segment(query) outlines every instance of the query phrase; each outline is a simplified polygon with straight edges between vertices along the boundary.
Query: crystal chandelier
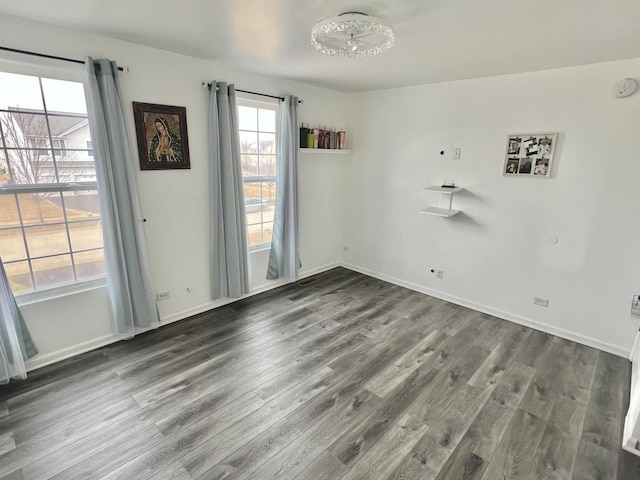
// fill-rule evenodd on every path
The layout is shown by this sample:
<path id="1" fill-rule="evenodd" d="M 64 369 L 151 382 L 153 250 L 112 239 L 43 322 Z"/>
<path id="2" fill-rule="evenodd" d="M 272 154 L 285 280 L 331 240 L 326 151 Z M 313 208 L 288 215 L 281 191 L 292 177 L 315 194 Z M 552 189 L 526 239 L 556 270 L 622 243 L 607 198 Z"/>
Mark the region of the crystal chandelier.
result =
<path id="1" fill-rule="evenodd" d="M 324 20 L 316 24 L 311 30 L 311 42 L 315 49 L 326 55 L 344 57 L 358 57 L 373 56 L 381 53 L 392 47 L 394 42 L 394 32 L 392 26 L 384 20 L 361 13 L 355 12 L 349 12 Z"/>

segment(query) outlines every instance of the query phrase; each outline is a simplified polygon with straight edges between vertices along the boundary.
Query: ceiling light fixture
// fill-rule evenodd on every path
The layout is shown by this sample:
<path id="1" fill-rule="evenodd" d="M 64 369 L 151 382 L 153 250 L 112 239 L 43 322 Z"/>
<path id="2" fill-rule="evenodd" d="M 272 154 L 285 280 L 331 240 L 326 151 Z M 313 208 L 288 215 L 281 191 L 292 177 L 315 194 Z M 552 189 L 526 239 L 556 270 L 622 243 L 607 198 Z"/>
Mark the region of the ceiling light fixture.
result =
<path id="1" fill-rule="evenodd" d="M 344 57 L 356 57 L 373 56 L 381 53 L 392 47 L 394 42 L 394 32 L 391 24 L 381 19 L 357 12 L 347 12 L 335 17 L 329 18 L 318 23 L 311 30 L 311 42 L 315 49 L 326 55 Z"/>

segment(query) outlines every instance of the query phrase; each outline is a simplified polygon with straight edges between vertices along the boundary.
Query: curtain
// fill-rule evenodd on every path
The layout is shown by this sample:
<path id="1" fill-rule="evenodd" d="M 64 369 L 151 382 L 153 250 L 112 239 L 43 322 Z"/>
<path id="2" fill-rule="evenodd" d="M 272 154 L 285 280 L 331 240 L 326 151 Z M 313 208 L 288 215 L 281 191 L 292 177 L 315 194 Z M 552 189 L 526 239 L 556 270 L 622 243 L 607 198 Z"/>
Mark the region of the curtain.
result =
<path id="1" fill-rule="evenodd" d="M 32 357 L 37 353 L 13 294 L 1 258 L 0 261 L 0 384 L 7 384 L 12 378 L 19 379 L 26 379 L 25 359 Z"/>
<path id="2" fill-rule="evenodd" d="M 238 129 L 235 90 L 233 85 L 213 81 L 210 88 L 209 117 L 212 228 L 211 245 L 211 253 L 212 299 L 224 297 L 238 298 L 250 292 L 249 279 L 248 254 L 242 172 L 241 167 L 239 133 Z"/>
<path id="3" fill-rule="evenodd" d="M 298 249 L 298 219 L 297 176 L 297 150 L 299 143 L 297 139 L 297 114 L 298 98 L 293 96 L 286 96 L 281 106 L 278 143 L 276 202 L 275 206 L 273 230 L 267 274 L 267 279 L 289 278 L 293 280 L 298 278 L 300 263 Z"/>
<path id="4" fill-rule="evenodd" d="M 118 78 L 117 64 L 106 59 L 94 60 L 88 56 L 86 61 L 87 79 L 87 97 L 101 210 L 108 288 L 114 319 L 116 333 L 131 338 L 137 331 L 159 326 L 159 316 L 151 284 L 143 221 L 136 182 L 136 172 L 127 131 Z"/>

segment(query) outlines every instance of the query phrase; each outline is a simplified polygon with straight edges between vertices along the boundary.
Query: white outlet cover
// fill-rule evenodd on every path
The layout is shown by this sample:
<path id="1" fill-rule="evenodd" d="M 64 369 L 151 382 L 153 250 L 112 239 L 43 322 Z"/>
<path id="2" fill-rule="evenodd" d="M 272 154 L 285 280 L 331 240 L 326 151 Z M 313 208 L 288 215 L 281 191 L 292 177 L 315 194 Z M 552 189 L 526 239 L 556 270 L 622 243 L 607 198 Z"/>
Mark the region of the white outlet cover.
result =
<path id="1" fill-rule="evenodd" d="M 533 300 L 533 304 L 540 306 L 547 307 L 548 307 L 549 300 L 544 298 L 538 297 L 534 297 Z"/>

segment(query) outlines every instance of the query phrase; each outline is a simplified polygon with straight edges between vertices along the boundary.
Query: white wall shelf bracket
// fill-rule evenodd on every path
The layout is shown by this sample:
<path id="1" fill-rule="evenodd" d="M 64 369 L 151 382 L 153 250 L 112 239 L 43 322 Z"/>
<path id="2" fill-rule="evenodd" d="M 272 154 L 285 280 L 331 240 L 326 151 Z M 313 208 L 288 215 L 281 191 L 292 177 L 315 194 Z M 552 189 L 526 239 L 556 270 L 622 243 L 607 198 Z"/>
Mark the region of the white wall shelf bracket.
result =
<path id="1" fill-rule="evenodd" d="M 452 204 L 454 193 L 465 190 L 461 187 L 430 186 L 423 188 L 423 191 L 427 191 L 439 193 L 441 194 L 441 205 L 444 199 L 448 201 L 448 208 L 438 207 L 429 207 L 420 211 L 420 213 L 444 217 L 451 217 L 460 213 L 460 210 L 455 210 L 452 208 Z"/>

